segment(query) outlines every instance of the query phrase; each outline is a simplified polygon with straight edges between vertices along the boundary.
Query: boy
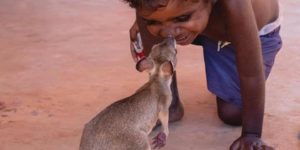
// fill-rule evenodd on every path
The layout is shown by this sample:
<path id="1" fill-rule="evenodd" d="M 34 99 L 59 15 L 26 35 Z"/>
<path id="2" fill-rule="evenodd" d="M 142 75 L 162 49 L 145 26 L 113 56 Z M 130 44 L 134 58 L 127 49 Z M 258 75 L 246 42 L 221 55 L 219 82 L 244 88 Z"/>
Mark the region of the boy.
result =
<path id="1" fill-rule="evenodd" d="M 157 43 L 165 37 L 170 35 L 174 36 L 178 44 L 183 45 L 194 44 L 203 46 L 208 88 L 216 96 L 219 118 L 226 124 L 237 126 L 242 125 L 242 131 L 241 135 L 230 147 L 231 150 L 274 149 L 264 144 L 261 139 L 263 121 L 265 94 L 265 82 L 271 70 L 276 55 L 281 46 L 281 39 L 279 33 L 280 26 L 279 17 L 279 8 L 277 0 L 170 0 L 125 0 L 132 7 L 136 9 L 136 14 L 137 18 L 134 24 L 130 30 L 130 37 L 132 42 L 136 40 L 137 32 L 140 32 L 143 40 L 144 50 L 147 56 L 153 44 Z M 172 87 L 173 95 L 173 100 L 170 110 L 170 121 L 176 121 L 181 119 L 183 115 L 183 110 L 182 105 L 178 97 L 178 93 L 176 83 L 176 76 L 174 76 Z M 131 50 L 134 61 L 138 60 L 133 50 Z"/>

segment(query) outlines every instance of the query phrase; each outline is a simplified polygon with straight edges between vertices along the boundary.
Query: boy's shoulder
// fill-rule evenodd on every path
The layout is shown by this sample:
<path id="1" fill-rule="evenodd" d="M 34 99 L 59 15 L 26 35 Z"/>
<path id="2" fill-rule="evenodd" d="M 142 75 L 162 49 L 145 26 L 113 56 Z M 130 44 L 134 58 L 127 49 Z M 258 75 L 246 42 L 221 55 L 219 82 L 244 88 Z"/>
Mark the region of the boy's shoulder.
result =
<path id="1" fill-rule="evenodd" d="M 252 8 L 255 15 L 256 22 L 259 29 L 260 29 L 267 24 L 277 19 L 279 15 L 279 6 L 277 0 L 263 0 L 265 1 L 257 0 L 252 0 L 250 4 L 249 1 L 231 0 L 213 0 L 217 2 L 213 5 L 211 14 L 209 20 L 208 25 L 203 34 L 215 39 L 221 40 L 228 41 L 228 36 L 226 32 L 228 26 L 227 21 L 231 16 L 226 16 L 224 15 L 228 10 L 225 9 L 232 9 L 230 13 L 232 13 L 232 15 L 236 15 L 237 14 L 242 13 L 240 8 L 238 7 L 244 7 L 246 10 L 248 6 L 250 10 Z M 247 20 L 247 18 L 243 17 L 238 17 L 238 19 Z M 240 1 L 236 3 L 232 3 L 236 1 Z M 243 4 L 243 3 L 249 3 L 244 5 Z M 227 6 L 229 5 L 234 5 L 232 6 Z M 224 8 L 226 7 L 231 7 L 229 8 Z M 234 8 L 237 7 L 236 9 Z"/>

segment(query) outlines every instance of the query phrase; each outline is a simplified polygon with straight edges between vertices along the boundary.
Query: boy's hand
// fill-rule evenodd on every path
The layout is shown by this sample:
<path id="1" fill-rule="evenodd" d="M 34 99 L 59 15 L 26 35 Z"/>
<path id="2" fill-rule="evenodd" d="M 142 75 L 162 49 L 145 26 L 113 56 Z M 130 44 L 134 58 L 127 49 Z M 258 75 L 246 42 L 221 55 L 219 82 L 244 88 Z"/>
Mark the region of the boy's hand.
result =
<path id="1" fill-rule="evenodd" d="M 239 138 L 235 141 L 233 143 L 230 147 L 230 150 L 275 150 L 275 149 L 266 145 L 260 138 L 253 136 L 249 136 L 245 135 L 247 136 L 243 136 Z"/>
<path id="2" fill-rule="evenodd" d="M 138 59 L 135 51 L 134 48 L 133 42 L 137 40 L 137 33 L 139 32 L 139 28 L 137 23 L 136 20 L 132 26 L 129 31 L 130 37 L 130 48 L 133 60 L 137 63 Z"/>

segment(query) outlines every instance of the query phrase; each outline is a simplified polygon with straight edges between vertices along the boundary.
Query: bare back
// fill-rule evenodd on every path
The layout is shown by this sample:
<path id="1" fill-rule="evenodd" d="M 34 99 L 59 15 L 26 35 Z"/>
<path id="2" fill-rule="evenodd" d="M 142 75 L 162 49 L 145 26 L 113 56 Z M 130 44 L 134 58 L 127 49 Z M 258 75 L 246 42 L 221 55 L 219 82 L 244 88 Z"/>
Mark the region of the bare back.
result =
<path id="1" fill-rule="evenodd" d="M 255 16 L 258 30 L 259 30 L 264 26 L 276 20 L 279 16 L 279 5 L 277 0 L 252 0 L 253 11 L 254 11 Z M 209 23 L 207 27 L 202 34 L 213 39 L 218 40 L 226 41 L 230 41 L 230 40 L 229 36 L 227 32 L 226 33 L 227 29 L 225 22 L 226 18 L 224 18 L 222 10 L 224 8 L 219 4 L 221 3 L 216 2 L 213 7 L 212 12 L 210 16 Z"/>

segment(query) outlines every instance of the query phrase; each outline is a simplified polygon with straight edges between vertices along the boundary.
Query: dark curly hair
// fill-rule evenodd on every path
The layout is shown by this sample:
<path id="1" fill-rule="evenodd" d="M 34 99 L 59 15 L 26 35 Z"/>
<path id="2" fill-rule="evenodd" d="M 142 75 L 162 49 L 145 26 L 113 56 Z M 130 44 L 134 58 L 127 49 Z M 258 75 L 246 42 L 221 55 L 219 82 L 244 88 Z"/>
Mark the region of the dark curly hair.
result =
<path id="1" fill-rule="evenodd" d="M 169 0 L 122 0 L 127 3 L 128 3 L 130 7 L 137 9 L 143 8 L 152 9 L 157 9 L 157 8 L 166 6 L 168 4 Z M 202 0 L 206 3 L 210 1 L 214 1 L 212 0 Z M 197 2 L 200 0 L 189 0 L 193 2 Z M 186 1 L 188 0 L 184 0 Z"/>
<path id="2" fill-rule="evenodd" d="M 122 0 L 127 3 L 128 3 L 130 7 L 137 9 L 142 8 L 154 9 L 165 6 L 167 5 L 169 0 Z"/>

